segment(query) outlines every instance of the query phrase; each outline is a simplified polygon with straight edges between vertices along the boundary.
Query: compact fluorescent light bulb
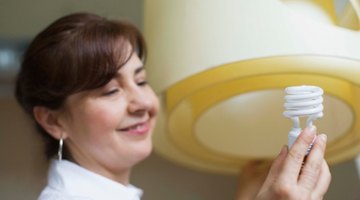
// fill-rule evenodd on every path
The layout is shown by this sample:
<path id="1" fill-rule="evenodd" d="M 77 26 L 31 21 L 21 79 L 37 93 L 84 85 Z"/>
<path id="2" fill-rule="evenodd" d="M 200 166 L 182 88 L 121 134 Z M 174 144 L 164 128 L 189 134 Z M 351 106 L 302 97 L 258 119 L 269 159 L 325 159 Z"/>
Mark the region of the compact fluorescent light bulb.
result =
<path id="1" fill-rule="evenodd" d="M 291 148 L 296 139 L 301 132 L 302 131 L 300 123 L 300 117 L 307 117 L 306 126 L 310 128 L 313 126 L 313 121 L 323 116 L 323 104 L 322 106 L 323 99 L 322 94 L 323 96 L 323 91 L 320 87 L 314 86 L 309 86 L 303 85 L 305 86 L 297 86 L 287 87 L 285 90 L 286 93 L 284 106 L 286 110 L 283 113 L 284 116 L 289 118 L 293 121 L 293 126 L 289 133 L 288 138 L 288 148 Z"/>

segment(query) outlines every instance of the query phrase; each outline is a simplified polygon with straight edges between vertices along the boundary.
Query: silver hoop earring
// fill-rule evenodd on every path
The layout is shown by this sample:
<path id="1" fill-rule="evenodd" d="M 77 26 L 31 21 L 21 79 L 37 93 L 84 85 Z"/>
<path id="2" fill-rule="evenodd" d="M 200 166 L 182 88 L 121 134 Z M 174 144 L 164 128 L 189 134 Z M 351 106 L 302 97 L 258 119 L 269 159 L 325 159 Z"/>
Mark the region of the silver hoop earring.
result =
<path id="1" fill-rule="evenodd" d="M 63 144 L 63 138 L 61 137 L 59 141 L 58 156 L 58 160 L 61 161 L 62 160 L 62 156 Z"/>

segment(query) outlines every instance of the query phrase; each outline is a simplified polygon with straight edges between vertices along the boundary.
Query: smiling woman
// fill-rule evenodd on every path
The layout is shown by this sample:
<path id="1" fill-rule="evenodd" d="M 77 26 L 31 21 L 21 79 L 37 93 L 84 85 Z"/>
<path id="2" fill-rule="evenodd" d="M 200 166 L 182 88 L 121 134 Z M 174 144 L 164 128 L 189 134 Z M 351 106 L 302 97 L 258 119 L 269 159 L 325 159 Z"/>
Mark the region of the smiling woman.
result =
<path id="1" fill-rule="evenodd" d="M 74 13 L 58 19 L 35 37 L 26 52 L 16 82 L 16 99 L 34 121 L 46 144 L 46 154 L 51 162 L 47 185 L 40 195 L 39 200 L 82 200 L 86 199 L 99 200 L 140 200 L 142 191 L 129 183 L 131 169 L 150 154 L 152 147 L 151 138 L 159 108 L 159 102 L 151 87 L 147 83 L 146 72 L 142 62 L 145 56 L 145 45 L 141 34 L 133 25 L 120 21 L 106 19 L 97 15 L 88 13 Z M 316 136 L 316 129 L 306 129 L 290 149 L 284 147 L 274 162 L 264 183 L 260 179 L 251 190 L 246 187 L 238 193 L 252 196 L 259 200 L 268 199 L 297 199 L 301 196 L 307 199 L 322 199 L 330 183 L 330 173 L 324 158 L 326 143 L 326 135 Z M 305 152 L 312 142 L 313 146 L 304 165 Z"/>
<path id="2" fill-rule="evenodd" d="M 143 82 L 146 79 L 144 70 L 139 71 L 138 69 L 142 69 L 141 62 L 136 54 L 133 54 L 129 60 L 122 66 L 118 72 L 119 76 L 100 88 L 93 90 L 80 92 L 69 96 L 65 102 L 64 107 L 65 112 L 53 112 L 58 122 L 55 127 L 47 122 L 49 115 L 44 113 L 41 107 L 35 107 L 34 111 L 36 119 L 43 127 L 47 127 L 49 133 L 55 138 L 59 136 L 63 137 L 70 152 L 71 160 L 76 161 L 80 165 L 94 172 L 101 174 L 124 184 L 128 184 L 129 173 L 128 169 L 149 155 L 151 151 L 151 133 L 155 123 L 155 117 L 157 110 L 157 99 L 149 86 Z"/>
<path id="3" fill-rule="evenodd" d="M 146 81 L 146 73 L 141 60 L 144 56 L 145 46 L 141 35 L 133 25 L 118 21 L 110 21 L 96 15 L 84 13 L 78 13 L 61 18 L 49 26 L 34 39 L 26 53 L 16 83 L 16 97 L 20 104 L 35 121 L 39 132 L 43 135 L 47 145 L 46 153 L 49 159 L 59 154 L 58 161 L 53 161 L 50 174 L 49 185 L 43 192 L 40 199 L 46 199 L 65 195 L 85 195 L 81 191 L 92 191 L 91 196 L 101 196 L 101 199 L 109 199 L 121 195 L 119 191 L 131 196 L 138 195 L 138 191 L 131 188 L 121 190 L 122 185 L 128 185 L 130 168 L 149 155 L 152 149 L 151 136 L 155 123 L 155 118 L 158 108 L 157 98 Z M 60 173 L 64 170 L 74 170 L 80 172 L 76 175 L 92 172 L 119 183 L 113 185 L 113 193 L 97 184 L 88 184 L 80 190 L 73 191 L 73 179 L 81 177 Z M 64 185 L 54 183 L 59 179 L 65 180 Z M 111 184 L 103 179 L 104 185 Z"/>

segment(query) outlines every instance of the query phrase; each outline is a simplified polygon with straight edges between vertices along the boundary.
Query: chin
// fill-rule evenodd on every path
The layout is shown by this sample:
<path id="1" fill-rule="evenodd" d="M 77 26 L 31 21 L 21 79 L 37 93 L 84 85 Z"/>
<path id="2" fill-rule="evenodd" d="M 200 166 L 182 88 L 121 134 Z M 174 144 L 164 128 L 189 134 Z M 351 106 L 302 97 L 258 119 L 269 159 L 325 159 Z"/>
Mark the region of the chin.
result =
<path id="1" fill-rule="evenodd" d="M 140 162 L 148 157 L 149 157 L 149 156 L 152 152 L 152 144 L 150 141 L 149 143 L 143 146 L 142 147 L 142 148 L 137 151 L 137 156 L 136 154 L 137 160 L 137 162 Z"/>

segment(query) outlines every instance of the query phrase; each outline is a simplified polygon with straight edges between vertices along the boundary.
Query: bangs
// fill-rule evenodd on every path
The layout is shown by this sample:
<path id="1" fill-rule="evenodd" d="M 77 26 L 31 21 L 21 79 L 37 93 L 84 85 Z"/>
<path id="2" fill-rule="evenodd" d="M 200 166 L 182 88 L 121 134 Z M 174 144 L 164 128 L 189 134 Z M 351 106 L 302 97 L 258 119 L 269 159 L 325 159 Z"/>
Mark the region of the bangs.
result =
<path id="1" fill-rule="evenodd" d="M 80 13 L 67 16 L 56 21 L 37 35 L 28 48 L 24 55 L 22 66 L 17 78 L 17 82 L 16 95 L 19 101 L 28 113 L 32 114 L 32 108 L 37 105 L 42 105 L 52 109 L 56 109 L 60 108 L 67 97 L 73 94 L 86 90 L 98 88 L 107 84 L 110 80 L 114 78 L 118 71 L 129 59 L 133 53 L 136 53 L 143 61 L 146 53 L 146 49 L 144 40 L 139 30 L 133 25 L 129 23 L 115 20 L 110 20 L 94 15 Z"/>
<path id="2" fill-rule="evenodd" d="M 137 54 L 139 58 L 144 59 L 145 49 L 144 50 L 145 45 L 142 37 L 136 28 L 129 24 L 117 22 L 104 22 L 104 24 L 98 24 L 89 27 L 85 27 L 82 32 L 78 33 L 82 35 L 81 40 L 74 41 L 74 46 L 77 52 L 74 52 L 77 58 L 73 59 L 79 62 L 75 64 L 78 67 L 71 67 L 78 70 L 72 74 L 76 75 L 76 83 L 74 83 L 75 88 L 73 92 L 78 92 L 97 88 L 107 84 L 110 80 L 114 78 L 118 71 L 130 58 L 133 53 Z"/>

